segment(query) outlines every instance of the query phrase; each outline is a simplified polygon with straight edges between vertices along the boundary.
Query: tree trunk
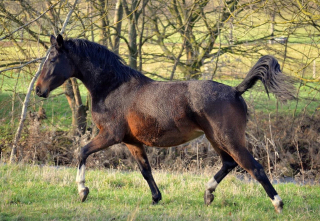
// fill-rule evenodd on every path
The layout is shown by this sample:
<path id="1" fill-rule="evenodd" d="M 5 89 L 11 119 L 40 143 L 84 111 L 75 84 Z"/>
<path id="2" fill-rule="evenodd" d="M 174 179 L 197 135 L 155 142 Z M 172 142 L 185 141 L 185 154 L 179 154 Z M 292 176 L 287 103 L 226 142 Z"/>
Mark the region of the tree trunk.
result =
<path id="1" fill-rule="evenodd" d="M 82 135 L 85 133 L 86 129 L 86 122 L 87 112 L 86 114 L 87 109 L 85 105 L 82 104 L 82 102 L 78 85 L 77 81 L 73 78 L 71 78 L 66 81 L 64 85 L 65 87 L 65 92 L 70 108 L 72 112 L 72 127 L 71 134 L 74 136 L 78 135 Z"/>
<path id="2" fill-rule="evenodd" d="M 106 17 L 107 19 L 106 13 L 107 9 L 106 7 L 105 0 L 99 0 L 100 8 L 99 6 L 101 19 L 100 32 L 100 39 L 99 43 L 103 45 L 107 46 L 107 31 L 106 29 L 108 25 Z M 91 6 L 88 6 L 90 9 L 91 10 Z M 93 23 L 92 26 L 93 28 Z M 89 2 L 88 4 L 90 4 Z M 91 15 L 91 11 L 90 12 Z"/>
<path id="3" fill-rule="evenodd" d="M 234 30 L 233 17 L 232 17 L 228 20 L 231 20 L 229 22 L 230 26 L 229 35 L 229 44 L 232 45 L 234 44 L 233 31 Z"/>
<path id="4" fill-rule="evenodd" d="M 137 69 L 137 59 L 138 55 L 137 40 L 137 30 L 136 30 L 138 14 L 137 15 L 136 9 L 138 5 L 139 0 L 132 0 L 131 9 L 130 11 L 126 0 L 123 0 L 123 4 L 125 12 L 129 19 L 128 33 L 128 37 L 129 59 L 129 66 L 132 68 Z"/>
<path id="5" fill-rule="evenodd" d="M 143 40 L 142 40 L 143 38 L 145 26 L 145 7 L 147 0 L 143 0 L 142 10 L 142 14 L 141 29 L 139 35 L 139 42 L 138 49 L 139 65 L 139 69 L 138 69 L 141 73 L 142 69 L 142 52 Z M 137 28 L 138 30 L 138 27 Z"/>
<path id="6" fill-rule="evenodd" d="M 122 1 L 120 0 L 118 0 L 116 4 L 115 15 L 114 20 L 114 24 L 116 25 L 115 29 L 115 33 L 113 39 L 113 52 L 117 54 L 119 54 L 119 50 L 120 40 L 121 31 L 122 21 L 121 22 L 123 15 L 123 10 Z"/>
<path id="7" fill-rule="evenodd" d="M 136 27 L 137 23 L 136 16 L 136 12 L 134 11 L 137 6 L 138 0 L 134 0 L 132 1 L 131 10 L 133 12 L 130 17 L 130 21 L 128 33 L 129 37 L 129 66 L 134 69 L 137 69 L 137 59 L 138 55 L 137 40 L 137 32 Z"/>
<path id="8" fill-rule="evenodd" d="M 274 30 L 275 22 L 274 24 L 275 20 L 275 10 L 276 9 L 272 8 L 270 18 L 271 16 L 270 21 L 271 19 L 270 28 L 270 36 L 271 38 L 269 42 L 271 43 L 269 44 L 273 44 L 275 43 L 274 34 Z"/>

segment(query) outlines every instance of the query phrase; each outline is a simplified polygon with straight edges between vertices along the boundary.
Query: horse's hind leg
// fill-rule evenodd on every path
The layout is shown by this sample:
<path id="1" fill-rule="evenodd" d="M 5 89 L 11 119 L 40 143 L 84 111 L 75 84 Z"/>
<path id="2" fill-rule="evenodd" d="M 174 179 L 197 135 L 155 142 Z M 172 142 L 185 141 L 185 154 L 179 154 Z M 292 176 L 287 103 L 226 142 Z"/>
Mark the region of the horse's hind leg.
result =
<path id="1" fill-rule="evenodd" d="M 230 154 L 237 163 L 243 168 L 254 178 L 261 184 L 270 198 L 274 207 L 275 207 L 276 212 L 281 213 L 284 205 L 281 199 L 267 177 L 262 166 L 258 163 L 244 146 L 237 145 L 232 148 L 231 153 L 232 154 Z"/>
<path id="2" fill-rule="evenodd" d="M 210 140 L 213 146 L 222 158 L 223 165 L 221 169 L 207 185 L 207 188 L 205 194 L 205 203 L 210 204 L 213 199 L 212 193 L 215 189 L 218 184 L 237 164 L 247 171 L 251 176 L 261 183 L 261 184 L 270 198 L 274 207 L 279 214 L 282 211 L 283 203 L 276 191 L 273 187 L 265 173 L 263 168 L 253 157 L 245 147 L 245 137 L 244 128 L 238 127 L 235 129 L 232 124 L 227 127 L 224 127 L 229 129 L 227 130 L 221 129 L 219 135 L 216 134 L 219 145 L 214 145 L 216 141 L 211 133 L 206 133 L 207 138 Z M 228 131 L 226 133 L 222 131 Z"/>
<path id="3" fill-rule="evenodd" d="M 238 165 L 233 159 L 230 155 L 223 151 L 219 149 L 215 148 L 215 146 L 213 142 L 211 142 L 214 147 L 219 154 L 221 158 L 222 162 L 222 166 L 221 168 L 207 184 L 206 189 L 204 195 L 204 201 L 206 205 L 210 205 L 212 202 L 214 198 L 214 195 L 212 194 L 215 190 L 218 185 L 227 174 L 231 171 Z"/>
<path id="4" fill-rule="evenodd" d="M 138 145 L 126 144 L 133 157 L 134 157 L 138 164 L 140 170 L 144 178 L 147 182 L 150 188 L 152 195 L 153 204 L 157 204 L 162 198 L 161 193 L 158 188 L 155 182 L 152 174 L 150 165 L 144 148 L 143 145 L 137 144 Z"/>

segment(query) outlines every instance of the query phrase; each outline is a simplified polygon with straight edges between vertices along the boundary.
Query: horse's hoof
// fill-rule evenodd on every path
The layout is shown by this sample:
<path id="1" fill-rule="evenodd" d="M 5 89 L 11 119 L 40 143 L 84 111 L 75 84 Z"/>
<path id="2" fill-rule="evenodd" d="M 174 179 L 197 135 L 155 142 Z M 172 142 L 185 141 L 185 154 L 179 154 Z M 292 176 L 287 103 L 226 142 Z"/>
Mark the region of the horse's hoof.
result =
<path id="1" fill-rule="evenodd" d="M 272 201 L 272 203 L 277 213 L 281 213 L 283 209 L 284 203 L 283 203 L 281 198 L 277 195 L 276 195 Z"/>
<path id="2" fill-rule="evenodd" d="M 278 214 L 282 213 L 283 207 L 284 205 L 282 201 L 279 201 L 281 202 L 277 205 L 274 205 L 274 207 L 277 213 L 280 213 Z"/>
<path id="3" fill-rule="evenodd" d="M 161 194 L 157 197 L 152 197 L 152 205 L 155 205 L 159 203 L 159 202 L 162 198 Z"/>
<path id="4" fill-rule="evenodd" d="M 214 199 L 214 195 L 207 190 L 206 190 L 204 194 L 204 203 L 208 206 L 211 204 Z"/>
<path id="5" fill-rule="evenodd" d="M 89 193 L 89 189 L 90 188 L 86 187 L 80 191 L 79 194 L 81 202 L 84 202 L 86 199 Z"/>
<path id="6" fill-rule="evenodd" d="M 152 201 L 152 205 L 157 205 L 161 199 L 153 199 Z"/>

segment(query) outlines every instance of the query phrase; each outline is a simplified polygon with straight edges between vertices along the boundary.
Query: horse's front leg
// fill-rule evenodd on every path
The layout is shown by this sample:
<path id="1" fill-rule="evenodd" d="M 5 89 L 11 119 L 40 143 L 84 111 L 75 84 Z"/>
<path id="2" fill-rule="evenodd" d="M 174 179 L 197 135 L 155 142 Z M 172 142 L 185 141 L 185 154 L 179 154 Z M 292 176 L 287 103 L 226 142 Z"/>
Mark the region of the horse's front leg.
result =
<path id="1" fill-rule="evenodd" d="M 90 154 L 97 152 L 117 143 L 119 143 L 119 141 L 113 137 L 109 136 L 101 131 L 100 132 L 92 141 L 91 141 L 81 149 L 79 157 L 79 163 L 76 181 L 78 185 L 78 192 L 81 200 L 83 203 L 86 199 L 89 193 L 89 188 L 85 186 L 85 166 L 86 160 Z"/>
<path id="2" fill-rule="evenodd" d="M 152 174 L 150 165 L 148 161 L 147 155 L 143 146 L 144 145 L 138 144 L 134 145 L 125 143 L 134 158 L 137 162 L 140 170 L 144 178 L 147 182 L 150 188 L 152 195 L 152 202 L 153 204 L 157 204 L 162 198 L 161 193 L 158 188 L 155 182 Z"/>

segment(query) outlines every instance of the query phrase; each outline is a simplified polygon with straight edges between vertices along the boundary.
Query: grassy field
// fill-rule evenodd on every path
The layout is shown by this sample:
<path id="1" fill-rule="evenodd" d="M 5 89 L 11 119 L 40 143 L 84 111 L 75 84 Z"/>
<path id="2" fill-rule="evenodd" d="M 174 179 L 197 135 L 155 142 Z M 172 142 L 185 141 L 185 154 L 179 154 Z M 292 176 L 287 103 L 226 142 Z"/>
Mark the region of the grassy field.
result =
<path id="1" fill-rule="evenodd" d="M 204 205 L 203 200 L 204 187 L 211 175 L 186 173 L 180 174 L 169 173 L 164 171 L 155 171 L 154 176 L 163 195 L 163 200 L 157 205 L 151 205 L 151 196 L 148 186 L 139 172 L 121 172 L 117 170 L 88 170 L 86 182 L 91 192 L 86 202 L 81 203 L 78 198 L 75 180 L 76 168 L 60 168 L 45 166 L 15 165 L 11 166 L 0 164 L 0 220 L 310 220 L 320 220 L 320 185 L 277 184 L 275 187 L 285 203 L 285 208 L 282 214 L 276 214 L 272 205 L 261 186 L 254 182 L 238 180 L 234 175 L 229 175 L 216 190 L 214 203 L 208 207 Z"/>

